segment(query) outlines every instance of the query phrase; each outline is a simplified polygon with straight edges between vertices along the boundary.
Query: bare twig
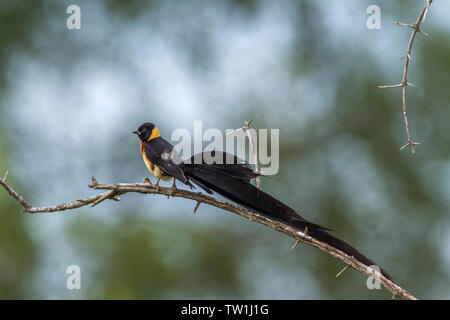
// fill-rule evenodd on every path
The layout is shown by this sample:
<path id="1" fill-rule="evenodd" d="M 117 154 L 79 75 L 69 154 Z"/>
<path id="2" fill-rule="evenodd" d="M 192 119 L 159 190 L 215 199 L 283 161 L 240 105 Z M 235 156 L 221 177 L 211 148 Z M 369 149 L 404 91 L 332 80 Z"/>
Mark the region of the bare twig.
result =
<path id="1" fill-rule="evenodd" d="M 161 187 L 156 187 L 147 183 L 133 183 L 101 184 L 93 177 L 89 187 L 96 190 L 108 190 L 104 192 L 84 199 L 80 199 L 70 203 L 65 203 L 57 205 L 45 207 L 34 207 L 30 205 L 4 181 L 0 179 L 0 184 L 7 190 L 9 194 L 19 202 L 23 208 L 23 212 L 32 213 L 53 212 L 79 208 L 91 204 L 97 204 L 107 199 L 114 199 L 114 197 L 128 193 L 157 194 L 194 200 L 197 201 L 197 208 L 199 203 L 208 204 L 239 215 L 255 222 L 262 224 L 296 239 L 296 242 L 303 242 L 319 249 L 338 259 L 367 276 L 377 278 L 385 288 L 397 297 L 404 299 L 414 300 L 416 298 L 399 286 L 385 277 L 378 271 L 363 264 L 353 257 L 348 255 L 341 251 L 308 235 L 308 230 L 301 231 L 282 222 L 271 219 L 228 202 L 221 201 L 199 192 L 194 192 L 186 190 Z"/>
<path id="2" fill-rule="evenodd" d="M 253 157 L 253 159 L 255 167 L 255 171 L 256 173 L 260 173 L 259 168 L 257 155 L 257 151 L 255 147 L 253 138 L 249 130 L 252 120 L 249 120 L 244 122 L 244 126 L 231 132 L 227 133 L 227 135 L 235 134 L 236 133 L 242 130 L 245 132 L 248 138 L 250 147 Z M 261 190 L 261 180 L 259 175 L 255 178 L 256 182 L 256 187 Z"/>
<path id="3" fill-rule="evenodd" d="M 14 198 L 18 201 L 17 202 L 23 206 L 24 210 L 31 208 L 31 205 L 27 202 L 24 199 L 24 198 L 17 193 L 6 183 L 6 179 L 8 174 L 8 170 L 5 175 L 3 180 L 0 180 L 0 185 L 4 187 L 7 192 Z"/>
<path id="4" fill-rule="evenodd" d="M 379 86 L 379 88 L 393 88 L 402 87 L 402 104 L 404 123 L 408 141 L 405 145 L 400 148 L 400 150 L 404 149 L 407 145 L 411 148 L 411 152 L 415 154 L 414 146 L 419 144 L 419 142 L 415 142 L 413 141 L 409 127 L 407 112 L 406 97 L 406 86 L 415 86 L 407 82 L 407 78 L 408 68 L 411 57 L 411 53 L 413 44 L 415 37 L 418 32 L 423 34 L 427 36 L 427 34 L 420 29 L 420 25 L 425 19 L 429 7 L 433 0 L 427 0 L 425 7 L 421 11 L 417 20 L 413 25 L 409 24 L 401 23 L 397 21 L 394 22 L 395 24 L 412 28 L 412 32 L 410 38 L 405 56 L 404 55 L 405 61 L 403 71 L 403 78 L 401 83 L 399 84 L 383 86 Z"/>

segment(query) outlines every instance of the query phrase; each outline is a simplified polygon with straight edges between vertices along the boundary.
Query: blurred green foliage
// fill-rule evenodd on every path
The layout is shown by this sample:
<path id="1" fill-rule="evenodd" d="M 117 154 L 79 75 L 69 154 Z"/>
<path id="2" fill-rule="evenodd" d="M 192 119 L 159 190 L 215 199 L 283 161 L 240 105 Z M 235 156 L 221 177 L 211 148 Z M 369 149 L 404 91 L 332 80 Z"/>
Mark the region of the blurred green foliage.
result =
<path id="1" fill-rule="evenodd" d="M 0 192 L 0 218 L 2 222 L 0 225 L 0 271 L 2 275 L 0 278 L 0 299 L 22 299 L 30 297 L 30 286 L 34 269 L 38 261 L 37 247 L 33 240 L 28 232 L 28 227 L 22 215 L 18 214 L 19 210 L 15 201 L 5 192 Z M 4 143 L 0 140 L 0 168 L 8 167 L 7 162 L 5 158 L 6 150 Z M 13 178 L 9 177 L 7 181 L 13 184 L 15 182 Z M 2 180 L 6 172 L 1 172 Z"/>
<path id="2" fill-rule="evenodd" d="M 95 292 L 87 298 L 115 299 L 192 298 L 206 297 L 243 298 L 239 292 L 241 285 L 237 273 L 241 251 L 239 247 L 229 248 L 229 244 L 236 242 L 236 234 L 216 227 L 210 228 L 200 228 L 177 223 L 160 223 L 147 219 L 140 218 L 128 212 L 124 212 L 123 217 L 113 226 L 107 226 L 93 219 L 86 219 L 73 224 L 70 231 L 76 248 L 89 260 L 95 259 L 93 271 L 87 283 L 87 292 Z M 97 289 L 99 283 L 103 285 Z"/>

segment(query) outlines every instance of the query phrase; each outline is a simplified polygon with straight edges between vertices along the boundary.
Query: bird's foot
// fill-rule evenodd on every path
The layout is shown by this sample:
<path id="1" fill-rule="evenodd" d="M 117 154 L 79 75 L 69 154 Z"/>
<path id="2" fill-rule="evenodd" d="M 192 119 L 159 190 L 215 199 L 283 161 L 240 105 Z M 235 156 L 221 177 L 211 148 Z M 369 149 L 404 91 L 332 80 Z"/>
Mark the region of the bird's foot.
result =
<path id="1" fill-rule="evenodd" d="M 159 187 L 160 177 L 157 181 L 157 182 L 154 186 L 159 192 L 160 188 Z"/>
<path id="2" fill-rule="evenodd" d="M 174 179 L 173 184 L 171 188 L 172 191 L 176 191 L 177 189 L 176 185 L 176 181 L 174 177 Z"/>

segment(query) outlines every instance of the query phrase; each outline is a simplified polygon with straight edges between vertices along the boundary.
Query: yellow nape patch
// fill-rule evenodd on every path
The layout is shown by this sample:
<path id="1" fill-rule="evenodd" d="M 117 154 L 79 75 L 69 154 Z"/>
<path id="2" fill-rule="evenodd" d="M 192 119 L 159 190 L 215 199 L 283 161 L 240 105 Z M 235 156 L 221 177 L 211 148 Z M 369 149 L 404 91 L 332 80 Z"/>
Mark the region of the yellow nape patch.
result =
<path id="1" fill-rule="evenodd" d="M 160 137 L 160 134 L 158 128 L 154 127 L 150 136 L 147 141 L 149 141 L 155 138 Z"/>

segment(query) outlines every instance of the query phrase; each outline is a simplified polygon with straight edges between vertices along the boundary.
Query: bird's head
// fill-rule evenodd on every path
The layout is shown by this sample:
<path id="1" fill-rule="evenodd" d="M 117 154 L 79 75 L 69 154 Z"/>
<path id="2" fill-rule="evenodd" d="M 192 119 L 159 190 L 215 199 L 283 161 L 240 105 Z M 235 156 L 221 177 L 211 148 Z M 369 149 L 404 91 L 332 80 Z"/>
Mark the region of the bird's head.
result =
<path id="1" fill-rule="evenodd" d="M 137 134 L 141 141 L 148 141 L 152 139 L 160 136 L 159 131 L 153 123 L 150 123 L 146 122 L 141 125 L 137 130 L 132 133 Z"/>

